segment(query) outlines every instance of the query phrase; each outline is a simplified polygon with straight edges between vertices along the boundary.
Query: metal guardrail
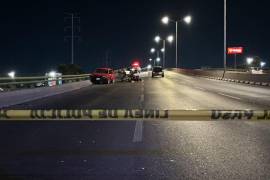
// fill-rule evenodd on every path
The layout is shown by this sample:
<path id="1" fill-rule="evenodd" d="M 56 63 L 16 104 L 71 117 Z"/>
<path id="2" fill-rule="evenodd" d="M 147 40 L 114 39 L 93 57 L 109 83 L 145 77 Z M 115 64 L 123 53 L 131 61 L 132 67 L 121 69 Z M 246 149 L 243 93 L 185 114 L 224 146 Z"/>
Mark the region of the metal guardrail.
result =
<path id="1" fill-rule="evenodd" d="M 6 81 L 19 80 L 27 80 L 40 79 L 44 79 L 49 77 L 47 76 L 34 76 L 30 77 L 17 77 L 13 79 L 12 79 L 8 77 L 0 77 L 0 82 L 3 81 L 8 80 Z M 91 75 L 89 74 L 81 74 L 79 75 L 64 75 L 60 76 L 62 77 L 62 79 L 74 77 L 83 77 Z"/>
<path id="2" fill-rule="evenodd" d="M 49 86 L 48 83 L 52 81 L 62 81 L 61 85 L 62 84 L 78 81 L 84 80 L 88 80 L 90 76 L 90 74 L 82 74 L 78 75 L 64 75 L 57 77 L 54 78 L 56 79 L 48 79 L 53 77 L 45 76 L 39 76 L 27 77 L 23 77 L 9 78 L 5 77 L 0 78 L 0 87 L 1 89 L 9 91 L 9 90 L 25 88 L 31 88 L 45 86 Z"/>

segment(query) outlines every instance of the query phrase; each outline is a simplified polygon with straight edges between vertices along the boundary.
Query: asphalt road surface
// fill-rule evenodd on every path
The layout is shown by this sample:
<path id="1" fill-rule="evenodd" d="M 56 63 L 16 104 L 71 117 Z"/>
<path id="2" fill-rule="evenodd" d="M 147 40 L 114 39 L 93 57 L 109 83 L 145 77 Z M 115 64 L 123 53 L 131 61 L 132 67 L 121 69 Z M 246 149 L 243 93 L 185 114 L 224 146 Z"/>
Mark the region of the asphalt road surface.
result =
<path id="1" fill-rule="evenodd" d="M 6 122 L 0 122 L 0 179 L 147 179 L 270 179 L 270 122 L 227 121 L 209 122 L 172 122 L 168 121 L 150 122 L 84 122 L 80 121 L 64 122 L 57 121 L 43 122 Z M 145 78 L 143 82 L 137 83 L 119 83 L 112 85 L 91 86 L 75 91 L 56 96 L 11 107 L 20 109 L 27 108 L 44 108 L 48 109 L 55 108 L 110 108 L 178 109 L 269 109 L 270 103 L 270 93 L 269 88 L 265 88 L 185 76 L 170 72 L 166 72 L 166 78 Z"/>
<path id="2" fill-rule="evenodd" d="M 182 75 L 171 72 L 166 72 L 166 78 L 144 78 L 144 82 L 134 83 L 117 83 L 113 85 L 95 85 L 71 92 L 66 93 L 39 100 L 34 101 L 11 107 L 13 109 L 17 108 L 20 109 L 50 109 L 54 108 L 61 109 L 87 108 L 98 109 L 96 108 L 118 109 L 135 108 L 151 109 L 186 110 L 195 109 L 206 110 L 217 109 L 221 110 L 250 109 L 256 110 L 257 109 L 270 109 L 270 88 L 225 82 L 221 81 Z"/>

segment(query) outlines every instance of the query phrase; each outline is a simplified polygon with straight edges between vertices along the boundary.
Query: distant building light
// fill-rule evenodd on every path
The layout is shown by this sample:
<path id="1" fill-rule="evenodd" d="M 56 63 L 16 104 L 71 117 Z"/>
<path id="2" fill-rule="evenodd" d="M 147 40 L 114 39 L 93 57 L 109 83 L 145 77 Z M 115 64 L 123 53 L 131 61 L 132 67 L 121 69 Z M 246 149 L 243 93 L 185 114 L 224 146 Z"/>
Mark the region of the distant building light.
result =
<path id="1" fill-rule="evenodd" d="M 12 71 L 8 73 L 8 76 L 12 79 L 14 79 L 16 74 L 15 71 Z"/>
<path id="2" fill-rule="evenodd" d="M 250 65 L 254 62 L 254 58 L 249 57 L 248 59 L 247 57 L 247 64 Z"/>
<path id="3" fill-rule="evenodd" d="M 260 64 L 261 68 L 265 67 L 266 63 L 265 62 L 261 62 Z"/>
<path id="4" fill-rule="evenodd" d="M 49 77 L 54 78 L 56 77 L 57 73 L 54 71 L 50 71 L 52 72 L 49 72 L 48 76 L 49 74 Z"/>

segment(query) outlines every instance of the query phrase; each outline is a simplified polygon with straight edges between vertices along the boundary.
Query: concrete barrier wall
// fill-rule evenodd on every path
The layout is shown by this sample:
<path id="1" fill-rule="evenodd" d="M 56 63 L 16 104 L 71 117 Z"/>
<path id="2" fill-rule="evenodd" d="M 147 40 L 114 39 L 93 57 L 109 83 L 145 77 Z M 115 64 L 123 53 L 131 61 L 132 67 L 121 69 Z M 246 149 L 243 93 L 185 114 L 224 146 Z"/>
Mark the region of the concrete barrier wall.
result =
<path id="1" fill-rule="evenodd" d="M 196 69 L 178 69 L 172 68 L 174 69 L 167 69 L 169 70 L 180 73 L 188 75 L 203 76 L 209 76 L 222 77 L 223 75 L 223 71 L 217 70 L 208 71 Z"/>
<path id="2" fill-rule="evenodd" d="M 245 73 L 247 74 L 241 73 L 233 73 L 230 72 L 226 73 L 224 78 L 229 79 L 231 79 L 240 80 L 253 82 L 270 83 L 270 74 L 251 74 Z"/>
<path id="3" fill-rule="evenodd" d="M 66 84 L 64 84 L 60 86 L 49 87 L 45 87 L 30 89 L 18 90 L 0 93 L 0 108 L 6 107 L 31 101 L 51 96 L 59 94 L 76 90 L 91 85 L 90 81 L 79 81 L 81 82 L 77 82 Z"/>
<path id="4" fill-rule="evenodd" d="M 227 71 L 224 76 L 223 80 L 230 80 L 239 81 L 243 81 L 247 83 L 257 83 L 258 85 L 263 84 L 269 84 L 270 82 L 270 74 L 252 74 L 245 72 L 239 72 Z M 199 76 L 206 77 L 219 78 L 220 80 L 223 76 L 224 71 L 220 70 L 209 70 L 191 69 L 179 69 L 171 68 L 173 69 L 168 69 L 168 70 L 184 74 L 189 75 Z"/>

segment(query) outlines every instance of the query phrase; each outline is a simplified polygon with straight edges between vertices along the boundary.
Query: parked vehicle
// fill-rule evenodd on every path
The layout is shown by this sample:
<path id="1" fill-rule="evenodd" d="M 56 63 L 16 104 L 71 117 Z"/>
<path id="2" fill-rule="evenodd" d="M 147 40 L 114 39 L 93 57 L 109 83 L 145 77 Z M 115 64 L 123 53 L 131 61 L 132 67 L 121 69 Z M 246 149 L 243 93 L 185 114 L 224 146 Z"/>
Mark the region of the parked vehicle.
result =
<path id="1" fill-rule="evenodd" d="M 98 68 L 90 75 L 90 79 L 93 84 L 107 84 L 114 83 L 116 79 L 115 73 L 114 73 L 113 69 L 109 68 Z"/>

